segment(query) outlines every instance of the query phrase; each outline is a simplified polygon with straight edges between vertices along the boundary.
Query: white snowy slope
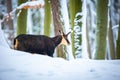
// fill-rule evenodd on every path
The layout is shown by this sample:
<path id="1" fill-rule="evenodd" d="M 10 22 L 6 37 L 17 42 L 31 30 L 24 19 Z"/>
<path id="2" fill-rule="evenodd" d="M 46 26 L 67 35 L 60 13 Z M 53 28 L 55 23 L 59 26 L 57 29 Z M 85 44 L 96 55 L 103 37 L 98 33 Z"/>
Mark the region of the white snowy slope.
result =
<path id="1" fill-rule="evenodd" d="M 68 61 L 65 60 L 61 58 L 53 58 L 46 56 L 34 54 L 31 54 L 19 51 L 11 50 L 11 49 L 0 46 L 0 80 L 120 80 L 120 60 L 108 60 L 110 61 L 104 60 L 91 60 L 79 59 Z"/>

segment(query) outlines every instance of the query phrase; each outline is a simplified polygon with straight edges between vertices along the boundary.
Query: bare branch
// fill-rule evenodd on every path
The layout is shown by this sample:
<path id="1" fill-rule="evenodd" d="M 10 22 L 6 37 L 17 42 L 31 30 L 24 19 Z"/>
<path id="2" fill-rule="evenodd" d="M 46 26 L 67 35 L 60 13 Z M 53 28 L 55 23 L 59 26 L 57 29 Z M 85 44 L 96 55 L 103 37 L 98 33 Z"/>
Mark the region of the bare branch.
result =
<path id="1" fill-rule="evenodd" d="M 30 1 L 25 3 L 24 3 L 20 5 L 7 14 L 1 21 L 2 22 L 9 21 L 7 20 L 13 19 L 13 14 L 18 10 L 20 10 L 17 15 L 17 17 L 20 13 L 21 9 L 26 9 L 33 8 L 31 9 L 42 8 L 44 6 L 44 2 L 38 1 Z"/>

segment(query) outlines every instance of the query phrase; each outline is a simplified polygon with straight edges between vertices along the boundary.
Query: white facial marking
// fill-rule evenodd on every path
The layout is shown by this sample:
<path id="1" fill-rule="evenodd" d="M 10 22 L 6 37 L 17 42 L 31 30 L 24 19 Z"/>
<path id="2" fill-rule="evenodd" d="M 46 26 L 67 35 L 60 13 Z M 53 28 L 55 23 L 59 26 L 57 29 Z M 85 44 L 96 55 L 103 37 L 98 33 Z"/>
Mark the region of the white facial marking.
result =
<path id="1" fill-rule="evenodd" d="M 65 40 L 63 36 L 62 35 L 62 40 L 60 44 L 67 45 L 68 44 L 66 40 Z"/>

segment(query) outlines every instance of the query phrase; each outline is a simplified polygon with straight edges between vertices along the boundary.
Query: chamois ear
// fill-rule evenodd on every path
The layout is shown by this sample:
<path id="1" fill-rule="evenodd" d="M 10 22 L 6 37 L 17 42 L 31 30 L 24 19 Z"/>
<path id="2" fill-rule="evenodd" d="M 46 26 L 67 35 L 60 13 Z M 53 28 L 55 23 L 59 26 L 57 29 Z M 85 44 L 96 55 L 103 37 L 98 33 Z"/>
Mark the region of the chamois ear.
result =
<path id="1" fill-rule="evenodd" d="M 69 32 L 65 35 L 67 36 L 72 32 Z"/>

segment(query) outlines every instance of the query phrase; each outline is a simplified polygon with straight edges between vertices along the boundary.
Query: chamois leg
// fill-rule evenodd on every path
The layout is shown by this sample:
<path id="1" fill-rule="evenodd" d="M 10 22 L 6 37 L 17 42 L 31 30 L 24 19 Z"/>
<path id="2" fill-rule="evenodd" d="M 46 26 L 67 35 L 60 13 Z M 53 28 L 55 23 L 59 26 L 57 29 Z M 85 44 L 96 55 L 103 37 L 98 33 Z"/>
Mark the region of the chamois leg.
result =
<path id="1" fill-rule="evenodd" d="M 53 55 L 49 54 L 48 55 L 48 56 L 53 57 Z"/>
<path id="2" fill-rule="evenodd" d="M 51 57 L 53 57 L 53 55 L 54 51 L 49 51 L 47 55 Z"/>

